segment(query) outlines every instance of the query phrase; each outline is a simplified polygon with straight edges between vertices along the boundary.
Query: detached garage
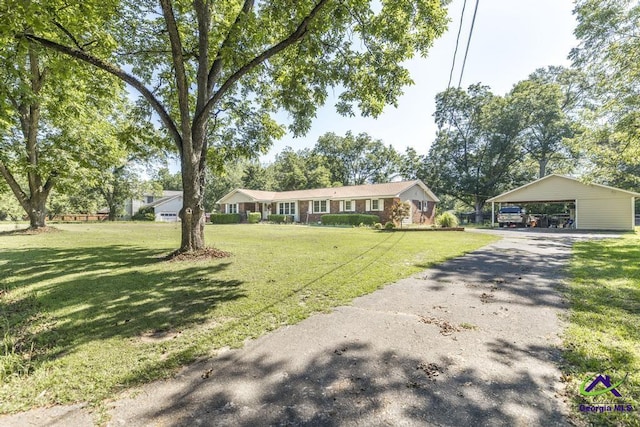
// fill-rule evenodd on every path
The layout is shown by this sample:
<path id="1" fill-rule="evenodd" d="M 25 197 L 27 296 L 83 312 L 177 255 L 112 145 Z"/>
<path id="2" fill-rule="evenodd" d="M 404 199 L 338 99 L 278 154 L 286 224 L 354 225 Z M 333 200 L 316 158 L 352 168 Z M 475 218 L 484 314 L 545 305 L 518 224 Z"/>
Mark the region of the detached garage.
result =
<path id="1" fill-rule="evenodd" d="M 492 223 L 495 218 L 495 204 L 553 203 L 562 202 L 574 203 L 575 209 L 575 228 L 580 229 L 607 230 L 633 230 L 635 225 L 635 199 L 640 197 L 640 193 L 633 192 L 598 184 L 585 184 L 573 178 L 556 174 L 552 174 L 487 200 L 492 203 Z"/>

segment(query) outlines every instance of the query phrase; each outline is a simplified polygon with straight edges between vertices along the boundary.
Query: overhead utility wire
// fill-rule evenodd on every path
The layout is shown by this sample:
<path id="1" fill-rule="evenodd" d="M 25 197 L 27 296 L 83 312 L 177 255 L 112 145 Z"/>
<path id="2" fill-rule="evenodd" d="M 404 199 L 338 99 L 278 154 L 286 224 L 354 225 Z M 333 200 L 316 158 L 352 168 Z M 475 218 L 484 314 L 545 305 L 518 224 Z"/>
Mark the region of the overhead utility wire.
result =
<path id="1" fill-rule="evenodd" d="M 462 11 L 460 19 L 459 27 L 457 35 L 455 47 L 452 64 L 450 72 L 449 81 L 448 80 L 447 90 L 450 88 L 456 60 L 459 43 L 462 28 L 464 15 L 467 1 L 465 0 L 464 1 Z"/>
<path id="2" fill-rule="evenodd" d="M 462 67 L 458 84 L 458 89 L 461 85 L 461 83 L 463 76 L 465 67 L 468 53 L 475 22 L 479 3 L 479 0 L 476 0 L 476 2 L 473 16 L 470 30 L 466 48 L 464 57 Z"/>

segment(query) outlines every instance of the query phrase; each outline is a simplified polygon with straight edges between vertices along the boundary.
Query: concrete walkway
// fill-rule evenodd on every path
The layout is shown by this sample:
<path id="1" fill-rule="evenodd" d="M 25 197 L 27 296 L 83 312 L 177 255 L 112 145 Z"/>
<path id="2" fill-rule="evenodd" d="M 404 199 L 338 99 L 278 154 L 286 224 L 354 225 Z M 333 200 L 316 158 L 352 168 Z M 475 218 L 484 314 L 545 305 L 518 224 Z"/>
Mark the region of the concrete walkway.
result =
<path id="1" fill-rule="evenodd" d="M 331 313 L 315 315 L 298 324 L 283 328 L 249 343 L 242 349 L 224 352 L 214 358 L 187 367 L 174 379 L 149 384 L 109 406 L 110 426 L 220 425 L 225 426 L 293 425 L 494 426 L 566 425 L 569 411 L 561 397 L 563 392 L 558 367 L 562 313 L 566 313 L 566 303 L 558 292 L 573 242 L 586 237 L 578 234 L 567 235 L 503 232 L 501 241 L 355 300 L 351 306 L 340 307 Z M 92 419 L 87 410 L 80 405 L 32 411 L 0 419 L 0 425 L 91 425 Z"/>

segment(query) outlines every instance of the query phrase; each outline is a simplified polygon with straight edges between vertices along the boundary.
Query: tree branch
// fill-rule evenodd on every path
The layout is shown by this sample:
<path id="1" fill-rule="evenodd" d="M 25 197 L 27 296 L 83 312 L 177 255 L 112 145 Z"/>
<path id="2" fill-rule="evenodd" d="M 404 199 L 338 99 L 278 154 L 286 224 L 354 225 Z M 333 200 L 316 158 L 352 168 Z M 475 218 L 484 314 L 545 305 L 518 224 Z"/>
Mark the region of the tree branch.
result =
<path id="1" fill-rule="evenodd" d="M 245 0 L 242 8 L 236 17 L 234 22 L 229 29 L 225 37 L 218 50 L 217 55 L 209 71 L 207 81 L 207 88 L 208 96 L 211 96 L 215 82 L 221 72 L 223 63 L 222 53 L 229 45 L 231 35 L 237 27 L 242 17 L 250 12 L 254 5 L 254 0 Z"/>
<path id="2" fill-rule="evenodd" d="M 209 95 L 208 86 L 209 46 L 209 35 L 211 16 L 210 8 L 208 0 L 194 0 L 194 6 L 196 13 L 198 28 L 198 64 L 196 81 L 197 81 L 196 107 L 195 114 L 203 109 Z M 193 141 L 194 145 L 194 150 L 201 151 L 206 139 L 206 126 L 192 128 Z"/>
<path id="3" fill-rule="evenodd" d="M 237 81 L 262 63 L 303 38 L 306 34 L 310 24 L 320 11 L 330 0 L 320 0 L 316 5 L 291 34 L 285 39 L 261 53 L 239 69 L 226 80 L 209 100 L 201 112 L 194 117 L 194 126 L 197 126 L 209 113 L 213 107 Z"/>
<path id="4" fill-rule="evenodd" d="M 170 115 L 150 90 L 139 80 L 118 67 L 81 50 L 69 47 L 47 39 L 30 34 L 25 34 L 17 36 L 41 45 L 95 66 L 117 77 L 131 86 L 139 92 L 150 104 L 159 116 L 163 124 L 167 129 L 174 140 L 181 153 L 182 151 L 182 137 Z"/>
<path id="5" fill-rule="evenodd" d="M 15 179 L 13 175 L 5 165 L 0 161 L 0 175 L 2 175 L 23 208 L 27 213 L 29 210 L 29 198 L 25 192 L 22 189 L 19 184 Z"/>
<path id="6" fill-rule="evenodd" d="M 189 126 L 190 124 L 189 97 L 189 87 L 185 68 L 182 44 L 176 20 L 171 4 L 171 0 L 160 0 L 160 4 L 162 9 L 169 37 L 175 74 L 179 107 L 181 119 L 182 137 L 191 139 Z M 191 144 L 184 144 L 186 146 Z"/>
<path id="7" fill-rule="evenodd" d="M 84 50 L 84 46 L 80 45 L 80 44 L 76 38 L 63 26 L 58 22 L 54 20 L 53 23 L 56 27 L 62 31 L 73 43 L 76 47 L 76 48 L 80 50 Z"/>

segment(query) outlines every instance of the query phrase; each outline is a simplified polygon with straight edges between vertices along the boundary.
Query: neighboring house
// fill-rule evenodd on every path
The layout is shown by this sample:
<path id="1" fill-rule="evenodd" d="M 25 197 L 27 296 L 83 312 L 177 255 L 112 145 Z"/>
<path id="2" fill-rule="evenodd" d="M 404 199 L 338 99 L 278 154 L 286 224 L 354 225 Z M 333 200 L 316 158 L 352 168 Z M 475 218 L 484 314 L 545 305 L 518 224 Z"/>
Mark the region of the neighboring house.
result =
<path id="1" fill-rule="evenodd" d="M 153 207 L 155 215 L 157 221 L 174 222 L 179 220 L 178 214 L 183 204 L 183 191 L 174 191 L 164 190 L 162 195 L 144 194 L 141 199 L 126 200 L 125 206 L 126 216 L 130 218 L 142 207 Z"/>
<path id="2" fill-rule="evenodd" d="M 265 220 L 271 214 L 293 215 L 294 221 L 305 223 L 318 222 L 323 214 L 348 213 L 361 213 L 378 215 L 382 223 L 391 220 L 391 207 L 395 201 L 408 201 L 411 206 L 411 215 L 403 223 L 432 224 L 435 212 L 435 205 L 439 200 L 421 180 L 387 183 L 279 192 L 241 189 L 236 189 L 221 198 L 218 202 L 223 213 L 241 213 L 245 220 L 247 212 L 260 212 Z"/>

